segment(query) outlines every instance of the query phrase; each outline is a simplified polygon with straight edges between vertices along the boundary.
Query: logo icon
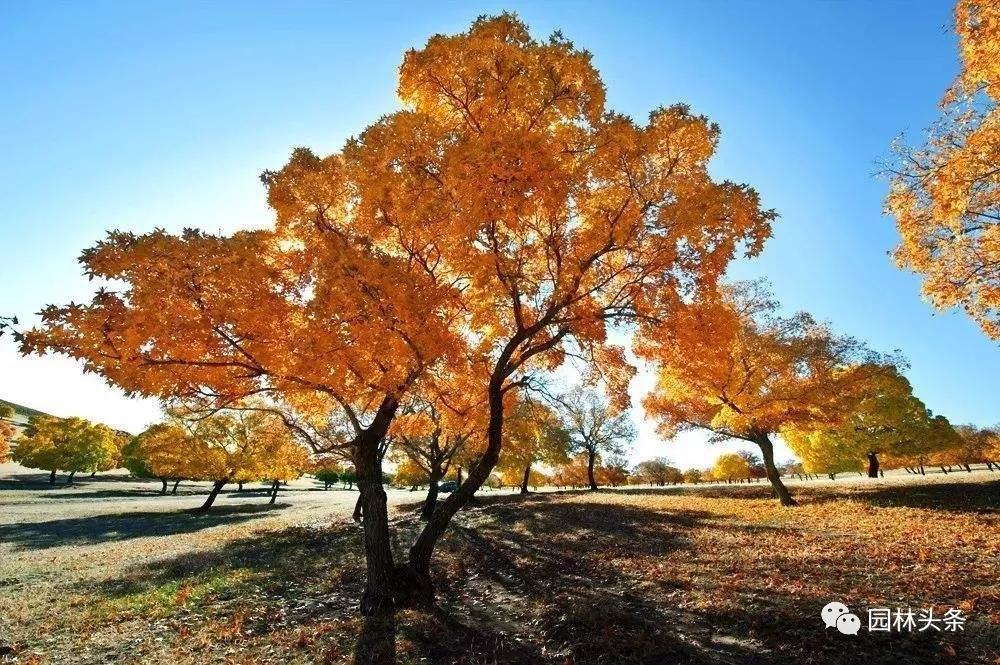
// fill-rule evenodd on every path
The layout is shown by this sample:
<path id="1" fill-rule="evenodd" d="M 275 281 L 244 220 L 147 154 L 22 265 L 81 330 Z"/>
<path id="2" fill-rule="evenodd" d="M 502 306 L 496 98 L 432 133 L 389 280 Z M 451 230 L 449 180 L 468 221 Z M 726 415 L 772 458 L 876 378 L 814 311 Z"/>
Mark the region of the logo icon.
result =
<path id="1" fill-rule="evenodd" d="M 845 604 L 834 601 L 825 605 L 821 613 L 821 617 L 824 623 L 827 628 L 836 627 L 839 618 L 843 615 L 849 614 L 849 609 Z"/>
<path id="2" fill-rule="evenodd" d="M 840 633 L 847 635 L 857 635 L 861 627 L 861 623 L 860 619 L 857 615 L 848 612 L 840 615 L 836 623 L 836 627 Z"/>

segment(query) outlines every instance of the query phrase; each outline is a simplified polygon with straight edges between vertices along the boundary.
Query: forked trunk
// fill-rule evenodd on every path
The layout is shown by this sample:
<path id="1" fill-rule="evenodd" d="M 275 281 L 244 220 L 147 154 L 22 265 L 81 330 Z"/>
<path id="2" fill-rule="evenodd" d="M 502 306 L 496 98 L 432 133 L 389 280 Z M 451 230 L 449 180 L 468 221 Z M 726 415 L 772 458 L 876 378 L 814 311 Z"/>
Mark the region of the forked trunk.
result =
<path id="1" fill-rule="evenodd" d="M 197 510 L 200 512 L 206 512 L 210 509 L 219 493 L 227 483 L 227 480 L 218 480 L 213 483 L 212 489 L 202 506 Z"/>
<path id="2" fill-rule="evenodd" d="M 525 467 L 522 480 L 520 487 L 520 494 L 528 494 L 529 492 L 528 486 L 530 477 L 531 463 Z"/>
<path id="3" fill-rule="evenodd" d="M 596 459 L 596 450 L 590 449 L 588 452 L 588 479 L 590 487 L 590 490 L 595 491 L 599 489 L 595 478 L 594 470 Z"/>
<path id="4" fill-rule="evenodd" d="M 876 451 L 870 451 L 866 454 L 868 461 L 868 469 L 867 473 L 869 478 L 878 478 L 880 466 Z"/>
<path id="5" fill-rule="evenodd" d="M 794 506 L 798 504 L 792 497 L 783 483 L 777 470 L 774 462 L 773 445 L 766 433 L 759 433 L 753 437 L 753 441 L 760 447 L 767 477 L 777 498 L 783 506 Z"/>
<path id="6" fill-rule="evenodd" d="M 407 564 L 397 571 L 397 599 L 401 605 L 413 607 L 433 605 L 434 589 L 430 574 L 430 563 L 435 545 L 456 513 L 473 499 L 475 492 L 485 483 L 498 461 L 502 445 L 503 409 L 502 378 L 493 378 L 489 384 L 488 397 L 489 419 L 487 429 L 487 446 L 481 457 L 468 471 L 468 475 L 431 516 L 409 550 Z"/>

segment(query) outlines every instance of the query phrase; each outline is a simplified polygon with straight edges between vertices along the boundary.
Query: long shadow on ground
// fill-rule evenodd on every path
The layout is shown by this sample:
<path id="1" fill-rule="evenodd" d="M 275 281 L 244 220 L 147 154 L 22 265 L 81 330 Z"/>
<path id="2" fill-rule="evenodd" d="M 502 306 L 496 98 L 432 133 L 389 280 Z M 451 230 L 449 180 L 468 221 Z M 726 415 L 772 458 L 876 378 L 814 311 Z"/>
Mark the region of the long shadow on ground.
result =
<path id="1" fill-rule="evenodd" d="M 174 535 L 193 532 L 223 524 L 232 524 L 249 521 L 263 516 L 271 510 L 287 507 L 288 503 L 274 506 L 219 506 L 204 514 L 188 511 L 129 513 L 63 519 L 31 523 L 17 523 L 0 525 L 0 543 L 12 544 L 15 549 L 35 550 L 68 545 L 85 545 L 125 540 L 138 537 Z"/>

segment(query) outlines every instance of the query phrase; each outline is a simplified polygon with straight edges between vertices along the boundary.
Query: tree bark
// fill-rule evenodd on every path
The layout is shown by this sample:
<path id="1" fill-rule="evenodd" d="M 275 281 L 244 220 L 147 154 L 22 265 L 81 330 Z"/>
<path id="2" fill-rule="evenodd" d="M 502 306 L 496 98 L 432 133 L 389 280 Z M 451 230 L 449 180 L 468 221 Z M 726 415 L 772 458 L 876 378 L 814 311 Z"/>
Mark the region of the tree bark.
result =
<path id="1" fill-rule="evenodd" d="M 198 510 L 198 512 L 206 512 L 210 509 L 219 493 L 227 483 L 227 480 L 218 480 L 213 483 L 212 489 L 202 506 Z"/>
<path id="2" fill-rule="evenodd" d="M 798 504 L 792 497 L 783 483 L 777 470 L 774 462 L 773 445 L 766 433 L 759 433 L 752 439 L 760 447 L 767 477 L 770 482 L 775 495 L 783 506 L 794 506 Z"/>
<path id="3" fill-rule="evenodd" d="M 868 467 L 867 474 L 869 478 L 877 478 L 879 477 L 878 473 L 880 468 L 880 464 L 877 456 L 877 452 L 873 451 L 869 451 L 866 455 L 868 460 Z"/>
<path id="4" fill-rule="evenodd" d="M 57 470 L 54 469 L 50 470 L 49 483 L 50 485 L 54 485 L 56 480 L 56 471 Z"/>
<path id="5" fill-rule="evenodd" d="M 597 485 L 594 473 L 594 468 L 596 460 L 596 450 L 592 449 L 588 449 L 588 479 L 591 491 L 599 490 Z"/>
<path id="6" fill-rule="evenodd" d="M 387 499 L 382 483 L 382 471 L 378 448 L 381 438 L 366 432 L 357 442 L 354 459 L 359 495 L 356 511 L 360 508 L 367 573 L 365 588 L 361 603 L 361 614 L 367 617 L 387 616 L 394 611 L 393 593 L 394 581 L 394 566 L 388 522 Z"/>
<path id="7" fill-rule="evenodd" d="M 274 505 L 276 501 L 280 484 L 280 481 L 276 479 L 273 481 L 272 485 L 270 498 L 269 505 Z"/>
<path id="8" fill-rule="evenodd" d="M 439 492 L 439 483 L 443 474 L 433 473 L 430 476 L 427 494 L 421 510 L 420 519 L 424 521 L 428 521 L 436 508 Z"/>
<path id="9" fill-rule="evenodd" d="M 357 499 L 355 505 L 352 515 L 352 519 L 356 522 L 361 523 L 363 517 L 363 513 L 362 498 L 360 494 Z"/>
<path id="10" fill-rule="evenodd" d="M 522 480 L 520 487 L 520 494 L 528 494 L 529 492 L 528 486 L 530 477 L 531 463 L 525 467 Z"/>

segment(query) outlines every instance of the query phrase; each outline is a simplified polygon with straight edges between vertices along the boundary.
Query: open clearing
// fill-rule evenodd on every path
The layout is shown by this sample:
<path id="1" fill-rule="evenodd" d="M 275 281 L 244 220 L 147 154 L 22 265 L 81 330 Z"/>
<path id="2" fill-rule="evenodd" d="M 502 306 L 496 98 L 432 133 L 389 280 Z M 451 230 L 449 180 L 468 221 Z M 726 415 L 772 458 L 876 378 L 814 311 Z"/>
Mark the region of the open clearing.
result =
<path id="1" fill-rule="evenodd" d="M 177 497 L 158 497 L 158 485 L 115 476 L 80 479 L 76 487 L 50 489 L 41 474 L 11 474 L 10 465 L 1 467 L 0 526 L 0 639 L 12 661 L 75 663 L 136 662 L 204 663 L 351 662 L 359 638 L 371 641 L 393 634 L 397 660 L 402 663 L 656 663 L 995 662 L 1000 653 L 1000 475 L 979 472 L 789 484 L 803 505 L 782 510 L 762 485 L 540 493 L 524 498 L 490 491 L 455 520 L 434 563 L 439 604 L 434 612 L 402 611 L 393 626 L 363 626 L 355 611 L 363 582 L 359 529 L 349 518 L 357 492 L 319 489 L 307 478 L 292 484 L 269 510 L 263 489 L 225 495 L 210 515 L 184 513 L 201 502 L 205 488 L 188 483 Z M 959 608 L 969 617 L 964 632 L 922 631 L 843 635 L 823 628 L 818 611 L 830 600 L 841 600 L 865 621 L 868 607 Z M 421 494 L 391 489 L 389 498 L 396 524 L 406 531 Z"/>

